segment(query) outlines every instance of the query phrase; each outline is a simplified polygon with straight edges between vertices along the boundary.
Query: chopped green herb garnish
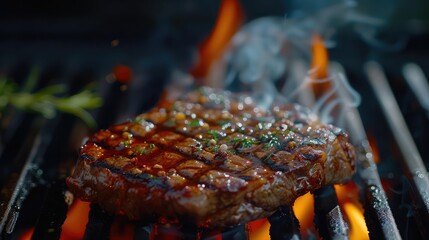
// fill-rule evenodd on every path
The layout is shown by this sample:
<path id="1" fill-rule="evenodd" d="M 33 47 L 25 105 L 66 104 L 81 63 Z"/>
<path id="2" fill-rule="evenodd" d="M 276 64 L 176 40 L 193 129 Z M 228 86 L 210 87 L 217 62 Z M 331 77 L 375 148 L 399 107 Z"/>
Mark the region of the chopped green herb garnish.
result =
<path id="1" fill-rule="evenodd" d="M 213 150 L 216 154 L 219 150 L 219 145 L 215 145 L 213 148 Z"/>
<path id="2" fill-rule="evenodd" d="M 155 144 L 152 143 L 148 146 L 152 149 L 155 148 Z"/>
<path id="3" fill-rule="evenodd" d="M 220 146 L 218 145 L 213 145 L 215 146 L 211 146 L 205 149 L 208 151 L 212 151 L 210 152 L 218 153 Z"/>
<path id="4" fill-rule="evenodd" d="M 253 139 L 243 138 L 238 138 L 238 137 L 230 140 L 230 144 L 231 142 L 235 147 L 240 148 L 249 148 L 254 144 L 259 143 L 259 141 Z"/>
<path id="5" fill-rule="evenodd" d="M 187 124 L 191 127 L 199 127 L 203 125 L 203 121 L 199 119 L 194 119 L 192 120 Z"/>
<path id="6" fill-rule="evenodd" d="M 130 148 L 132 143 L 132 142 L 131 138 L 130 140 L 122 141 L 121 140 L 120 145 L 124 147 L 125 148 Z"/>
<path id="7" fill-rule="evenodd" d="M 139 148 L 135 148 L 136 155 L 137 154 L 141 156 L 144 155 L 151 153 L 149 152 L 152 152 L 144 147 L 137 147 Z"/>
<path id="8" fill-rule="evenodd" d="M 240 144 L 240 147 L 243 148 L 248 148 L 252 146 L 254 144 L 258 143 L 258 141 L 257 140 L 249 139 L 243 139 Z"/>
<path id="9" fill-rule="evenodd" d="M 205 144 L 203 145 L 208 145 L 208 144 L 210 140 L 210 139 L 209 139 L 204 138 L 200 140 Z"/>
<path id="10" fill-rule="evenodd" d="M 275 136 L 271 136 L 271 138 L 266 144 L 264 147 L 267 148 L 274 148 L 272 147 L 276 148 L 280 147 L 281 144 L 279 138 Z"/>
<path id="11" fill-rule="evenodd" d="M 210 137 L 216 141 L 218 141 L 221 136 L 222 138 L 222 136 L 221 132 L 214 130 L 209 130 L 207 133 Z"/>

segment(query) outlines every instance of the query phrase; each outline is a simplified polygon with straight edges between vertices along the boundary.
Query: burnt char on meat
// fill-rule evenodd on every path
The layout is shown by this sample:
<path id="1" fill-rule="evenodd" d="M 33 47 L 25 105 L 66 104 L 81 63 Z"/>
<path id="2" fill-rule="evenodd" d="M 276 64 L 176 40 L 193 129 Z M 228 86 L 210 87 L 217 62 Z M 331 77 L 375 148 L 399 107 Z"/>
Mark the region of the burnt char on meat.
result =
<path id="1" fill-rule="evenodd" d="M 98 203 L 110 213 L 126 215 L 131 219 L 139 219 L 153 217 L 174 221 L 179 220 L 210 227 L 224 227 L 271 215 L 280 206 L 292 204 L 297 197 L 326 185 L 345 182 L 351 178 L 354 172 L 354 151 L 345 132 L 333 126 L 321 124 L 316 116 L 299 105 L 274 105 L 267 111 L 255 106 L 252 97 L 208 88 L 201 88 L 188 94 L 181 99 L 173 102 L 164 101 L 149 112 L 137 116 L 135 120 L 113 126 L 106 130 L 102 130 L 93 135 L 81 149 L 80 156 L 73 174 L 66 180 L 70 190 L 83 200 Z"/>

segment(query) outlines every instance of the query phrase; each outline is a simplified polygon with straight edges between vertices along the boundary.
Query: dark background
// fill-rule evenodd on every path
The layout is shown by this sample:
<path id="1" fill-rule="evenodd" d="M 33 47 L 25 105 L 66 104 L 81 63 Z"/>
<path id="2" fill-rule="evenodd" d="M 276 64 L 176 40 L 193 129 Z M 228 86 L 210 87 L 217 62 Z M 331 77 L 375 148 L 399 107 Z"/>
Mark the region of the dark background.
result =
<path id="1" fill-rule="evenodd" d="M 208 34 L 213 26 L 219 9 L 220 1 L 210 0 L 201 1 L 193 0 L 166 0 L 154 1 L 129 0 L 123 1 L 115 0 L 65 1 L 43 0 L 39 1 L 21 0 L 14 1 L 9 0 L 1 2 L 0 13 L 0 71 L 25 62 L 29 64 L 49 64 L 61 62 L 73 68 L 92 66 L 107 70 L 117 63 L 129 64 L 134 68 L 141 68 L 158 64 L 169 64 L 187 70 L 193 63 L 196 47 Z M 364 14 L 382 19 L 386 23 L 377 30 L 381 38 L 394 43 L 398 38 L 419 37 L 413 45 L 420 44 L 425 46 L 427 38 L 429 4 L 422 0 L 406 1 L 370 1 L 359 1 L 358 9 Z M 248 0 L 241 1 L 247 22 L 262 16 L 287 16 L 292 18 L 312 13 L 322 8 L 342 1 L 316 1 L 280 0 L 266 1 Z M 353 38 L 355 33 L 346 28 L 339 31 L 343 35 Z M 111 45 L 111 40 L 119 40 L 119 45 L 113 49 Z M 418 45 L 419 51 L 427 51 L 427 47 Z"/>

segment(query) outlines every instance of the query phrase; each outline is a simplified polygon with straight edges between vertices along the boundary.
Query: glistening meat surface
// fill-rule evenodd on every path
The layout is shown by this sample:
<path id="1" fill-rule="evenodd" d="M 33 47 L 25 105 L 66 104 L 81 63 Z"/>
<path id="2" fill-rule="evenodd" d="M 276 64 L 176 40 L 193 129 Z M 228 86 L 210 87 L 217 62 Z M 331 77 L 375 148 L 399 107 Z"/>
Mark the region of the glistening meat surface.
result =
<path id="1" fill-rule="evenodd" d="M 96 133 L 82 146 L 77 164 L 73 174 L 66 180 L 70 190 L 83 200 L 97 203 L 110 213 L 125 215 L 132 219 L 153 218 L 166 219 L 170 221 L 184 221 L 202 226 L 215 227 L 225 227 L 268 216 L 281 206 L 292 205 L 297 197 L 326 185 L 345 182 L 352 177 L 355 167 L 354 151 L 345 132 L 333 126 L 321 124 L 316 116 L 298 105 L 272 105 L 268 111 L 258 108 L 249 96 L 208 88 L 200 88 L 173 102 L 164 101 L 147 113 L 139 115 L 132 121 L 116 125 Z"/>

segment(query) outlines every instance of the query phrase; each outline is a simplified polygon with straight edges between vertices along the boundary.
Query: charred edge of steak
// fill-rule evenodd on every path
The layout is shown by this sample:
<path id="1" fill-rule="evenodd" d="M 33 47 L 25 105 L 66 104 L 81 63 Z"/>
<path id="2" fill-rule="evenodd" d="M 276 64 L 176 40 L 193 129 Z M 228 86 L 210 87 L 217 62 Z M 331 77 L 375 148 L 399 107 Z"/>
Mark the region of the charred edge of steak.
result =
<path id="1" fill-rule="evenodd" d="M 80 157 L 75 170 L 67 182 L 72 192 L 84 200 L 96 202 L 109 212 L 126 215 L 133 220 L 155 216 L 175 221 L 179 219 L 211 227 L 225 227 L 258 218 L 268 216 L 280 206 L 292 204 L 297 197 L 324 185 L 345 182 L 354 174 L 354 151 L 345 132 L 332 126 L 320 124 L 317 118 L 307 110 L 297 105 L 275 105 L 268 111 L 257 108 L 250 97 L 207 88 L 203 88 L 187 95 L 181 100 L 174 102 L 164 102 L 147 113 L 140 115 L 133 121 L 112 126 L 107 130 L 102 130 L 93 135 L 81 149 Z"/>

